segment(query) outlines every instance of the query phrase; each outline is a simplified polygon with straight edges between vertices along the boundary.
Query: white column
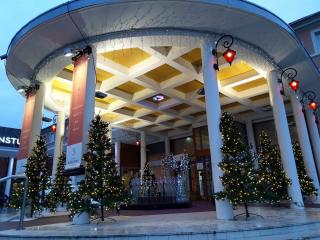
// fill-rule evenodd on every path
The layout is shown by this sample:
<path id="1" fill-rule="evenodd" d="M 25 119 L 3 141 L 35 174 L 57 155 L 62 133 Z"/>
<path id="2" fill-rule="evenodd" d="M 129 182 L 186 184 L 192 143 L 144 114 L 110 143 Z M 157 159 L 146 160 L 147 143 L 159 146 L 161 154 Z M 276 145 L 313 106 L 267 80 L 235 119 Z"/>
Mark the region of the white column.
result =
<path id="1" fill-rule="evenodd" d="M 313 155 L 311 145 L 308 134 L 308 131 L 303 111 L 301 103 L 300 103 L 295 95 L 291 95 L 291 102 L 298 135 L 304 162 L 308 176 L 313 180 L 313 183 L 318 192 L 318 196 L 320 196 L 320 189 L 318 177 L 315 164 Z M 313 202 L 316 203 L 320 203 L 320 198 L 313 198 Z"/>
<path id="2" fill-rule="evenodd" d="M 164 138 L 165 142 L 165 155 L 171 154 L 170 153 L 170 140 L 168 136 L 165 136 L 165 140 Z"/>
<path id="3" fill-rule="evenodd" d="M 320 176 L 320 142 L 319 135 L 315 120 L 315 117 L 311 109 L 307 108 L 306 107 L 305 113 L 308 126 L 309 134 L 312 146 L 314 157 L 318 172 L 318 176 Z"/>
<path id="4" fill-rule="evenodd" d="M 140 170 L 141 178 L 142 180 L 143 172 L 144 168 L 146 164 L 146 139 L 145 132 L 141 132 L 140 137 L 141 135 L 140 140 Z"/>
<path id="5" fill-rule="evenodd" d="M 280 92 L 280 86 L 278 82 L 278 72 L 274 70 L 269 72 L 267 77 L 269 89 L 270 99 L 271 105 L 273 108 L 273 113 L 276 129 L 279 147 L 280 147 L 281 158 L 283 163 L 284 169 L 291 181 L 291 184 L 288 188 L 288 193 L 292 200 L 291 207 L 296 208 L 303 208 L 304 206 L 303 200 L 300 187 L 294 156 L 292 146 L 291 139 L 288 126 L 284 103 L 282 96 Z"/>
<path id="6" fill-rule="evenodd" d="M 56 174 L 58 162 L 61 155 L 63 151 L 63 142 L 65 127 L 65 113 L 64 111 L 60 111 L 57 115 L 57 120 L 56 124 L 57 126 L 55 136 L 54 154 L 53 161 L 52 172 L 52 176 L 54 179 Z"/>
<path id="7" fill-rule="evenodd" d="M 252 120 L 246 120 L 245 122 L 246 126 L 246 130 L 248 143 L 250 147 L 251 147 L 253 152 L 256 152 L 256 146 L 254 133 Z"/>
<path id="8" fill-rule="evenodd" d="M 208 128 L 210 144 L 211 163 L 213 184 L 214 188 L 214 192 L 223 191 L 223 186 L 220 178 L 223 174 L 222 170 L 217 166 L 222 160 L 222 154 L 220 149 L 222 145 L 222 138 L 219 126 L 220 124 L 221 110 L 217 77 L 215 70 L 213 69 L 213 65 L 215 62 L 214 56 L 212 54 L 212 46 L 213 44 L 206 40 L 204 40 L 201 47 L 202 57 L 202 62 L 204 83 L 206 102 L 206 108 Z M 233 212 L 232 207 L 227 200 L 215 200 L 216 211 L 217 219 L 223 219 L 228 220 L 233 219 Z"/>
<path id="9" fill-rule="evenodd" d="M 115 141 L 115 160 L 117 167 L 118 174 L 121 174 L 120 169 L 121 171 L 120 160 L 120 156 L 121 146 L 121 142 L 117 141 L 116 143 Z"/>
<path id="10" fill-rule="evenodd" d="M 34 147 L 37 140 L 41 132 L 42 124 L 42 117 L 44 105 L 45 89 L 45 84 L 40 84 L 40 88 L 37 90 L 35 98 L 34 113 L 33 112 L 32 127 L 30 137 L 29 152 L 29 156 L 32 151 L 33 146 Z"/>
<path id="11" fill-rule="evenodd" d="M 10 158 L 9 161 L 8 165 L 7 176 L 12 176 L 13 171 L 14 159 L 15 158 Z M 11 179 L 10 179 L 6 181 L 5 191 L 5 195 L 10 196 L 11 184 Z"/>

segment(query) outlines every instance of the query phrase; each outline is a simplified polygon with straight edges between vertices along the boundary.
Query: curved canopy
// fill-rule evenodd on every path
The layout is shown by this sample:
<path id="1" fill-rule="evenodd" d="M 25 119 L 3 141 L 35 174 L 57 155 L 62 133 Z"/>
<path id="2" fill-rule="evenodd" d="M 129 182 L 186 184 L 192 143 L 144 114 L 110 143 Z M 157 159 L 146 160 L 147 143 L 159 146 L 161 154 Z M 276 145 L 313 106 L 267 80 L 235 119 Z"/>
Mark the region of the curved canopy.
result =
<path id="1" fill-rule="evenodd" d="M 136 29 L 160 29 L 171 28 L 205 32 L 229 34 L 262 50 L 281 68 L 292 67 L 298 69 L 298 77 L 304 90 L 314 89 L 320 89 L 319 73 L 311 59 L 291 28 L 283 21 L 265 9 L 245 1 L 215 0 L 149 0 L 145 1 L 131 0 L 121 0 L 117 1 L 107 0 L 75 0 L 58 6 L 44 13 L 31 21 L 20 30 L 11 41 L 7 54 L 8 55 L 6 68 L 9 79 L 15 88 L 27 83 L 34 77 L 35 70 L 43 60 L 58 50 L 66 46 L 83 40 L 83 35 L 90 38 L 108 33 L 126 31 Z M 82 36 L 71 21 L 75 21 L 83 33 Z"/>

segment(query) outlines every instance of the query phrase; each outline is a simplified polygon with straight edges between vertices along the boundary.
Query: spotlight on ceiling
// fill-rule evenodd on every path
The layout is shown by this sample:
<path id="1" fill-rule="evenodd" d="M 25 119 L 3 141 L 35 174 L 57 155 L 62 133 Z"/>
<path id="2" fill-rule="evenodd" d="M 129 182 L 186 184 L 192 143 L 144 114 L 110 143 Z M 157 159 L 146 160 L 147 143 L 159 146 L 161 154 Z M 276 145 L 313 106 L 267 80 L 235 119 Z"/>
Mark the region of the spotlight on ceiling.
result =
<path id="1" fill-rule="evenodd" d="M 160 102 L 164 100 L 165 99 L 164 95 L 160 94 L 153 96 L 152 98 L 154 102 Z"/>
<path id="2" fill-rule="evenodd" d="M 205 95 L 205 91 L 203 86 L 202 88 L 201 88 L 197 90 L 197 94 L 201 95 Z"/>
<path id="3" fill-rule="evenodd" d="M 17 89 L 18 92 L 21 93 L 25 91 L 26 89 L 26 87 L 24 86 L 19 86 Z"/>
<path id="4" fill-rule="evenodd" d="M 67 57 L 72 57 L 74 54 L 75 53 L 74 50 L 71 49 L 71 48 L 68 48 L 64 49 L 64 56 Z"/>
<path id="5" fill-rule="evenodd" d="M 103 92 L 99 91 L 96 91 L 95 93 L 95 97 L 101 99 L 105 98 L 106 96 L 107 98 L 107 94 Z"/>

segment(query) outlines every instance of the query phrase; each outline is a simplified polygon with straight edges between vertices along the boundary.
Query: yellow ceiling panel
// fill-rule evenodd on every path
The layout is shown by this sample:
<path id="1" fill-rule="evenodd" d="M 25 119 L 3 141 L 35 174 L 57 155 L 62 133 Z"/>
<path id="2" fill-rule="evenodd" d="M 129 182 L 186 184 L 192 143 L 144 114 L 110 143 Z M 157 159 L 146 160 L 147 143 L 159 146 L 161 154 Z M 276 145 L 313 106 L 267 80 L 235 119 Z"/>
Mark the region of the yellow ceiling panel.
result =
<path id="1" fill-rule="evenodd" d="M 226 104 L 221 107 L 222 110 L 230 109 L 231 108 L 241 106 L 241 104 L 237 102 L 233 102 L 233 103 Z"/>
<path id="2" fill-rule="evenodd" d="M 196 48 L 191 51 L 187 53 L 182 56 L 181 57 L 187 61 L 194 65 L 199 66 L 201 65 L 201 52 L 200 48 Z"/>
<path id="3" fill-rule="evenodd" d="M 128 82 L 125 83 L 115 88 L 117 89 L 130 94 L 133 94 L 140 91 L 145 89 L 144 87 L 133 82 L 128 81 Z"/>
<path id="4" fill-rule="evenodd" d="M 269 93 L 265 93 L 265 94 L 260 95 L 249 98 L 251 101 L 257 101 L 263 99 L 269 98 Z"/>
<path id="5" fill-rule="evenodd" d="M 181 104 L 180 104 L 171 108 L 172 109 L 176 111 L 180 111 L 189 107 L 191 107 L 187 104 L 183 103 Z"/>
<path id="6" fill-rule="evenodd" d="M 162 82 L 178 75 L 182 73 L 181 72 L 167 64 L 165 64 L 144 74 L 146 76 L 158 82 Z"/>
<path id="7" fill-rule="evenodd" d="M 129 68 L 149 58 L 150 56 L 149 54 L 142 50 L 138 48 L 130 48 L 126 49 L 122 49 L 108 52 L 100 54 L 102 55 L 102 56 L 111 60 L 128 68 Z"/>
<path id="8" fill-rule="evenodd" d="M 70 93 L 72 89 L 72 82 L 70 81 L 57 79 L 53 79 L 52 82 L 52 88 L 56 90 L 65 92 Z"/>
<path id="9" fill-rule="evenodd" d="M 121 123 L 121 125 L 128 127 L 131 127 L 135 124 L 142 121 L 134 119 L 131 119 L 127 121 Z"/>
<path id="10" fill-rule="evenodd" d="M 113 97 L 109 96 L 107 96 L 107 97 L 102 99 L 96 98 L 95 97 L 95 101 L 103 103 L 110 104 L 116 101 L 117 101 L 117 99 Z"/>
<path id="11" fill-rule="evenodd" d="M 120 117 L 120 115 L 119 114 L 111 113 L 107 113 L 103 115 L 102 116 L 102 120 L 106 121 L 111 122 L 118 120 Z"/>
<path id="12" fill-rule="evenodd" d="M 265 78 L 261 78 L 259 79 L 245 83 L 237 86 L 233 87 L 234 90 L 239 92 L 243 91 L 256 87 L 266 84 L 267 82 Z"/>
<path id="13" fill-rule="evenodd" d="M 201 97 L 197 100 L 199 100 L 205 103 L 205 96 Z"/>
<path id="14" fill-rule="evenodd" d="M 199 117 L 207 113 L 204 111 L 200 111 L 202 112 L 198 112 L 191 115 L 194 117 Z"/>
<path id="15" fill-rule="evenodd" d="M 184 93 L 187 93 L 198 90 L 199 89 L 204 85 L 200 82 L 196 80 L 193 80 L 189 82 L 179 86 L 175 88 L 177 90 Z"/>
<path id="16" fill-rule="evenodd" d="M 123 109 L 135 112 L 136 111 L 140 109 L 142 109 L 142 107 L 135 105 L 130 104 L 122 108 Z"/>
<path id="17" fill-rule="evenodd" d="M 115 76 L 114 75 L 108 72 L 98 68 L 96 68 L 96 77 L 98 82 L 101 82 L 107 79 L 113 77 L 111 76 Z"/>
<path id="18" fill-rule="evenodd" d="M 225 79 L 227 79 L 244 73 L 249 71 L 253 70 L 252 67 L 243 61 L 240 61 L 233 64 L 229 67 L 224 68 L 219 71 L 217 71 L 217 74 L 218 80 L 222 81 Z"/>

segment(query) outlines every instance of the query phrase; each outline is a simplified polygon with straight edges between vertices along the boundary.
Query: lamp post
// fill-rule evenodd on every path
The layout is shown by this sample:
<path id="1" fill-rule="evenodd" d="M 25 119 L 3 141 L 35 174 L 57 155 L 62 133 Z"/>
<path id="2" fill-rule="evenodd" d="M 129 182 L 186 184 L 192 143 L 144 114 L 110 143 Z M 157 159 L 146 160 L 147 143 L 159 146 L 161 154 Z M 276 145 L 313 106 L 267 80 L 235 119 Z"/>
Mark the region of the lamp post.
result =
<path id="1" fill-rule="evenodd" d="M 215 49 L 212 50 L 212 54 L 215 56 L 216 62 L 213 66 L 215 70 L 218 70 L 219 72 L 218 51 L 219 44 L 222 40 L 223 42 L 222 46 L 226 49 L 223 53 L 223 56 L 226 61 L 227 62 L 231 65 L 235 57 L 236 53 L 236 51 L 230 48 L 233 44 L 234 40 L 232 36 L 230 35 L 222 35 L 217 41 L 215 45 Z"/>

